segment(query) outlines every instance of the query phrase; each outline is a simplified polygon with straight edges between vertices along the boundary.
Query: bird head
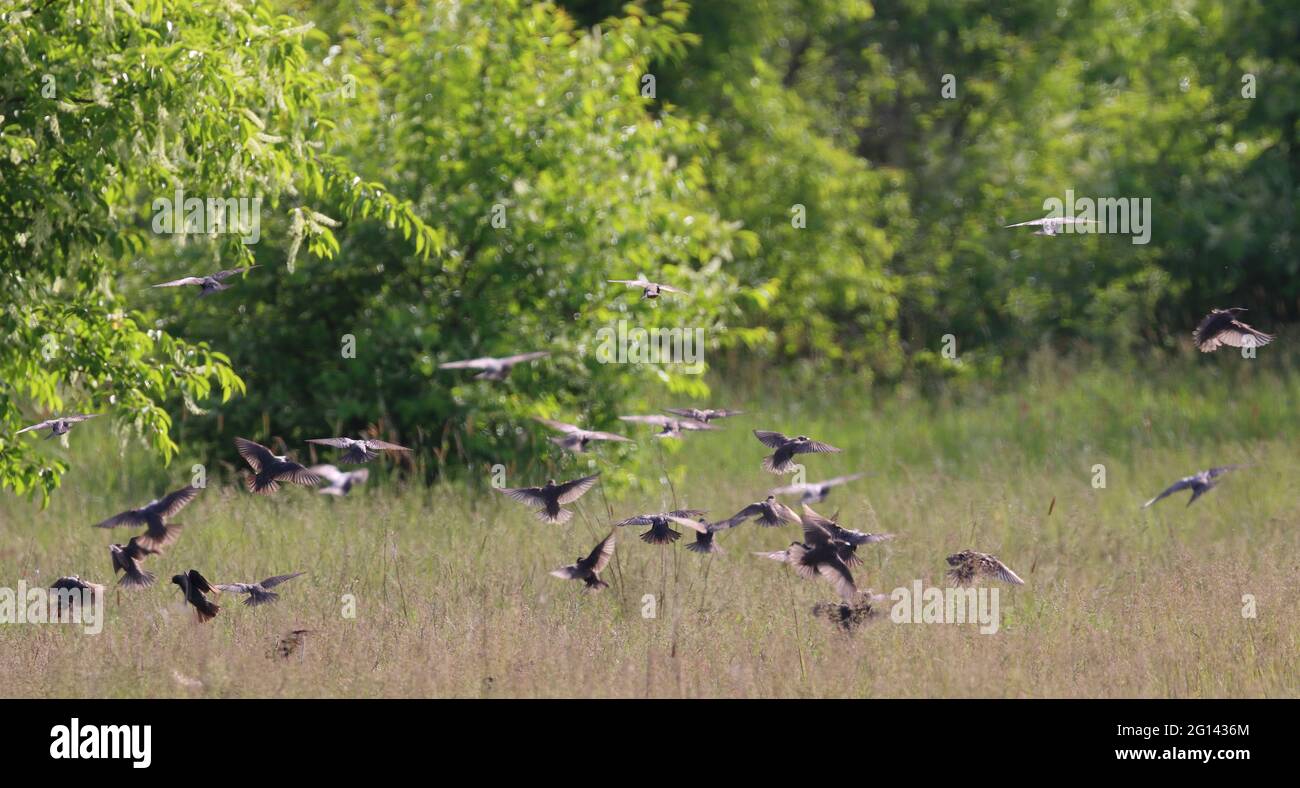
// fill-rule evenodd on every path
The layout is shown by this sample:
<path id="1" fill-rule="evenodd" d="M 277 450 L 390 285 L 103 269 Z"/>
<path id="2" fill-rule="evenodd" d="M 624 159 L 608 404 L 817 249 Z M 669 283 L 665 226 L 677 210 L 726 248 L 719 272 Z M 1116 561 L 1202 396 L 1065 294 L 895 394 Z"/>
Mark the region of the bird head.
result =
<path id="1" fill-rule="evenodd" d="M 185 575 L 181 574 L 177 574 L 172 577 L 171 582 L 177 585 L 183 589 L 185 587 L 186 579 Z"/>

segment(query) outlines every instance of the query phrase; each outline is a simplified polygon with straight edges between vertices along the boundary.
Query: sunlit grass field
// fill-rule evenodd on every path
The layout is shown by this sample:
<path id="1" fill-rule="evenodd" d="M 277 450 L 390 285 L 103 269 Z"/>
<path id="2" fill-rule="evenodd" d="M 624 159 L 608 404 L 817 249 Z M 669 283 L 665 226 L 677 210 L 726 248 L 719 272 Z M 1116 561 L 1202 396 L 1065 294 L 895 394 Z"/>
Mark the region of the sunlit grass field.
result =
<path id="1" fill-rule="evenodd" d="M 178 519 L 188 527 L 169 553 L 146 562 L 159 584 L 139 592 L 108 592 L 105 631 L 93 637 L 72 626 L 0 625 L 0 667 L 7 696 L 912 697 L 1294 697 L 1300 687 L 1300 446 L 1300 376 L 1284 364 L 1225 357 L 1083 372 L 1045 358 L 1001 391 L 872 399 L 846 381 L 807 389 L 736 384 L 717 403 L 748 410 L 720 430 L 661 444 L 642 428 L 635 455 L 616 465 L 606 448 L 579 460 L 552 454 L 553 476 L 564 479 L 599 469 L 607 481 L 576 503 L 578 515 L 566 526 L 539 524 L 529 509 L 489 490 L 487 473 L 431 488 L 376 478 L 341 501 L 295 487 L 263 499 L 217 479 Z M 749 523 L 718 536 L 725 553 L 711 559 L 682 549 L 644 545 L 636 527 L 621 528 L 606 593 L 589 594 L 546 573 L 583 555 L 623 516 L 686 506 L 708 509 L 712 520 L 727 517 L 781 481 L 758 468 L 765 449 L 749 433 L 754 427 L 807 434 L 845 448 L 842 454 L 805 457 L 809 481 L 862 469 L 869 477 L 837 490 L 818 509 L 851 527 L 899 534 L 894 542 L 861 547 L 857 583 L 883 593 L 912 583 L 943 584 L 944 556 L 967 547 L 996 554 L 1027 581 L 1024 588 L 1001 588 L 1001 630 L 984 636 L 972 625 L 894 624 L 887 617 L 846 635 L 809 614 L 812 604 L 835 599 L 829 583 L 799 579 L 784 566 L 750 553 L 783 548 L 801 535 L 796 526 L 765 530 Z M 108 544 L 132 533 L 92 529 L 90 524 L 188 482 L 189 460 L 164 468 L 102 422 L 75 429 L 67 452 L 73 469 L 47 510 L 6 494 L 0 513 L 0 585 L 45 583 L 64 573 L 111 584 Z M 224 594 L 216 621 L 199 626 L 169 576 L 191 567 L 215 582 L 249 581 L 301 569 L 309 574 L 282 586 L 279 604 L 253 609 Z M 1249 463 L 1188 509 L 1183 492 L 1144 512 L 1139 505 L 1183 475 L 1227 463 Z M 310 629 L 302 647 L 285 660 L 270 653 L 291 629 Z M 506 478 L 509 487 L 542 483 L 549 469 L 540 466 Z M 1255 599 L 1255 618 L 1243 617 L 1244 595 Z M 355 618 L 345 617 L 346 594 L 355 597 Z M 1098 464 L 1105 467 L 1105 487 L 1094 487 Z"/>

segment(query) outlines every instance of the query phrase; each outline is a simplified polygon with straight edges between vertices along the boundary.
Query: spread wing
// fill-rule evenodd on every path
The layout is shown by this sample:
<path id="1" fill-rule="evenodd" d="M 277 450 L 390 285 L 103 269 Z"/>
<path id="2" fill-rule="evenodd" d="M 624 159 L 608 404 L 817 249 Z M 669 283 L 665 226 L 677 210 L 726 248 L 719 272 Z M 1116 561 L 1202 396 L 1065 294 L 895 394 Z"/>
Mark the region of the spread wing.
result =
<path id="1" fill-rule="evenodd" d="M 143 510 L 128 510 L 113 516 L 95 524 L 95 527 L 102 528 L 110 528 L 122 526 L 141 526 L 147 524 L 147 519 Z"/>
<path id="2" fill-rule="evenodd" d="M 816 488 L 816 485 L 808 484 L 793 484 L 772 489 L 768 492 L 773 495 L 802 494 Z"/>
<path id="3" fill-rule="evenodd" d="M 188 286 L 193 285 L 197 286 L 202 284 L 203 278 L 190 276 L 151 286 L 154 288 Z"/>
<path id="4" fill-rule="evenodd" d="M 497 360 L 500 364 L 507 366 L 512 366 L 523 362 L 546 357 L 550 355 L 549 351 L 535 351 L 504 357 Z"/>
<path id="5" fill-rule="evenodd" d="M 598 480 L 600 474 L 594 474 L 558 485 L 558 503 L 564 504 L 572 503 L 586 493 Z"/>
<path id="6" fill-rule="evenodd" d="M 834 486 L 838 486 L 864 477 L 865 473 L 854 473 L 852 474 L 844 475 L 820 482 L 818 486 L 830 487 Z"/>
<path id="7" fill-rule="evenodd" d="M 164 518 L 169 518 L 174 516 L 199 495 L 202 489 L 191 485 L 171 493 L 146 507 L 147 510 Z"/>
<path id="8" fill-rule="evenodd" d="M 324 445 L 340 448 L 347 448 L 349 441 L 345 438 L 322 438 L 320 439 L 307 439 L 306 442 L 315 444 Z"/>
<path id="9" fill-rule="evenodd" d="M 395 451 L 411 451 L 410 448 L 380 440 L 370 439 L 366 439 L 366 445 L 372 450 Z"/>
<path id="10" fill-rule="evenodd" d="M 669 514 L 667 518 L 669 521 L 683 527 L 688 528 L 702 534 L 710 532 L 707 524 L 701 523 L 695 520 Z"/>
<path id="11" fill-rule="evenodd" d="M 546 426 L 563 433 L 575 433 L 583 431 L 577 426 L 556 420 L 538 417 L 534 417 L 536 421 Z"/>
<path id="12" fill-rule="evenodd" d="M 768 447 L 775 449 L 779 448 L 786 443 L 789 439 L 781 433 L 773 431 L 753 430 L 753 433 L 758 440 Z"/>
<path id="13" fill-rule="evenodd" d="M 219 584 L 215 585 L 216 589 L 222 592 L 235 593 L 249 593 L 256 587 L 255 584 L 232 583 L 230 584 Z"/>
<path id="14" fill-rule="evenodd" d="M 629 286 L 640 287 L 644 288 L 652 283 L 642 278 L 631 280 L 607 280 L 608 282 L 613 283 L 624 284 Z"/>
<path id="15" fill-rule="evenodd" d="M 542 489 L 537 487 L 532 487 L 528 488 L 495 488 L 501 493 L 514 500 L 531 505 L 542 506 L 546 505 L 547 501 Z"/>
<path id="16" fill-rule="evenodd" d="M 488 357 L 474 359 L 448 362 L 440 363 L 439 369 L 491 369 L 498 366 L 496 359 Z"/>
<path id="17" fill-rule="evenodd" d="M 300 571 L 294 573 L 270 577 L 261 581 L 259 585 L 264 589 L 268 589 L 295 578 L 304 574 L 304 572 Z"/>
<path id="18" fill-rule="evenodd" d="M 285 480 L 305 486 L 314 486 L 321 482 L 322 478 L 307 468 L 295 462 L 286 461 L 280 463 L 281 467 L 275 475 L 275 480 Z"/>
<path id="19" fill-rule="evenodd" d="M 633 415 L 631 416 L 619 416 L 619 420 L 636 423 L 641 423 L 659 426 L 666 426 L 672 424 L 676 424 L 678 420 L 660 415 Z"/>
<path id="20" fill-rule="evenodd" d="M 1176 492 L 1186 489 L 1194 485 L 1195 481 L 1195 476 L 1190 476 L 1179 480 L 1170 486 L 1158 495 L 1143 504 L 1142 508 L 1146 508 Z"/>
<path id="21" fill-rule="evenodd" d="M 264 446 L 253 441 L 239 437 L 235 437 L 235 444 L 240 455 L 252 468 L 256 472 L 261 472 L 264 465 L 270 465 L 275 461 L 273 453 Z"/>
<path id="22" fill-rule="evenodd" d="M 52 420 L 47 420 L 18 430 L 15 434 L 21 434 L 30 431 L 44 429 L 50 427 L 55 422 Z"/>
<path id="23" fill-rule="evenodd" d="M 850 601 L 857 595 L 857 588 L 850 571 L 846 565 L 837 558 L 816 565 L 818 574 L 832 583 L 843 600 Z"/>
<path id="24" fill-rule="evenodd" d="M 1002 581 L 1016 585 L 1024 585 L 1024 581 L 1015 573 L 995 556 L 989 555 L 986 570 L 993 576 Z"/>
<path id="25" fill-rule="evenodd" d="M 841 451 L 840 449 L 825 443 L 813 440 L 809 440 L 799 442 L 793 447 L 794 453 L 798 454 L 803 453 L 837 453 Z"/>
<path id="26" fill-rule="evenodd" d="M 586 431 L 585 433 L 590 439 L 599 440 L 625 442 L 633 442 L 632 440 L 624 436 L 619 435 L 607 432 L 597 431 Z"/>
<path id="27" fill-rule="evenodd" d="M 1208 471 L 1210 478 L 1216 478 L 1223 474 L 1242 467 L 1240 464 L 1232 464 L 1234 465 L 1223 466 L 1212 468 Z"/>
<path id="28" fill-rule="evenodd" d="M 608 536 L 597 545 L 582 563 L 593 572 L 600 572 L 606 567 L 614 554 L 616 537 L 615 532 L 611 531 Z"/>
<path id="29" fill-rule="evenodd" d="M 745 507 L 730 518 L 729 522 L 737 524 L 752 517 L 761 516 L 764 512 L 764 505 L 760 502 L 756 502 Z"/>
<path id="30" fill-rule="evenodd" d="M 189 586 L 203 593 L 210 593 L 215 590 L 212 584 L 209 583 L 197 570 L 191 569 L 186 575 Z"/>
<path id="31" fill-rule="evenodd" d="M 327 481 L 332 485 L 339 485 L 346 481 L 348 475 L 340 471 L 336 466 L 328 464 L 311 465 L 308 470 Z"/>
<path id="32" fill-rule="evenodd" d="M 258 265 L 253 265 L 251 266 L 225 270 L 212 274 L 212 278 L 222 281 L 235 275 L 243 273 L 259 267 Z"/>

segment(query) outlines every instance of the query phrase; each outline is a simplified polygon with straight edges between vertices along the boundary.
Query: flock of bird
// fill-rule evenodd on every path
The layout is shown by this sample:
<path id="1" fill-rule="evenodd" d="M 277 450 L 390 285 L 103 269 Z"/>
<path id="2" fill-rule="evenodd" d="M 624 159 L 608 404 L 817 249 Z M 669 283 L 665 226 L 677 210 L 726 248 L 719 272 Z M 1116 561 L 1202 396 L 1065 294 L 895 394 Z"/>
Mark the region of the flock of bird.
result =
<path id="1" fill-rule="evenodd" d="M 792 524 L 802 528 L 802 540 L 790 542 L 784 549 L 754 554 L 790 566 L 800 578 L 827 580 L 841 601 L 816 605 L 813 612 L 848 628 L 876 614 L 871 606 L 885 598 L 857 585 L 851 570 L 862 564 L 856 548 L 893 539 L 895 534 L 863 532 L 841 526 L 838 517 L 818 514 L 810 505 L 824 501 L 833 488 L 863 478 L 860 472 L 816 482 L 803 482 L 773 488 L 763 500 L 752 502 L 724 520 L 708 521 L 705 510 L 685 509 L 633 515 L 613 523 L 614 528 L 587 554 L 549 574 L 584 583 L 584 590 L 597 591 L 609 586 L 600 576 L 614 556 L 618 527 L 646 526 L 639 539 L 652 546 L 674 545 L 683 535 L 675 526 L 695 533 L 686 549 L 711 556 L 722 552 L 717 536 L 751 520 L 766 529 Z M 203 491 L 191 485 L 97 523 L 96 528 L 137 527 L 144 531 L 109 547 L 112 568 L 121 589 L 152 587 L 157 577 L 143 565 L 175 544 L 184 526 L 172 519 Z M 328 464 L 305 466 L 250 439 L 235 438 L 236 451 L 250 468 L 243 481 L 249 493 L 271 495 L 285 483 L 319 488 L 319 493 L 340 496 L 368 478 L 367 468 L 345 471 Z M 268 577 L 260 582 L 210 583 L 199 571 L 190 568 L 171 577 L 202 623 L 214 619 L 222 608 L 212 599 L 223 592 L 247 595 L 244 604 L 257 607 L 279 598 L 272 589 L 305 573 L 300 571 Z M 495 488 L 509 498 L 535 508 L 538 520 L 561 525 L 574 517 L 569 507 L 597 484 L 599 473 L 559 483 L 552 478 L 540 487 Z M 1240 348 L 1266 345 L 1275 338 L 1240 321 L 1241 308 L 1211 311 L 1192 333 L 1196 346 L 1204 353 L 1226 346 Z M 802 455 L 838 453 L 840 448 L 805 436 L 755 429 L 752 435 L 770 451 L 759 466 L 770 474 L 783 475 L 799 469 L 795 459 Z M 658 427 L 657 438 L 682 438 L 686 432 L 718 430 L 714 422 L 742 414 L 738 410 L 684 408 L 664 410 L 664 414 L 620 416 L 621 421 Z M 995 555 L 965 549 L 947 557 L 949 581 L 965 586 L 987 579 L 1021 586 L 1025 582 Z M 341 464 L 363 465 L 388 452 L 410 452 L 410 448 L 368 437 L 309 438 L 308 443 L 337 448 Z M 537 421 L 558 434 L 549 440 L 575 454 L 586 452 L 594 442 L 632 443 L 629 437 L 538 417 Z M 503 381 L 515 365 L 548 357 L 548 351 L 537 351 L 502 357 L 487 357 L 442 363 L 440 369 L 478 371 L 475 380 Z M 1216 467 L 1181 479 L 1143 505 L 1143 509 L 1178 491 L 1192 489 L 1189 505 L 1214 486 L 1219 476 L 1240 466 Z M 195 286 L 204 297 L 230 288 L 224 281 L 258 266 L 165 282 L 154 287 Z M 16 432 L 48 430 L 48 438 L 60 436 L 97 414 L 56 416 Z M 642 290 L 642 300 L 685 291 L 647 279 L 643 274 L 632 280 L 608 280 Z M 73 575 L 58 578 L 51 587 L 89 589 L 102 593 L 103 587 Z M 800 496 L 799 513 L 778 499 L 787 495 Z M 1029 222 L 1051 234 L 1056 228 L 1039 222 Z"/>

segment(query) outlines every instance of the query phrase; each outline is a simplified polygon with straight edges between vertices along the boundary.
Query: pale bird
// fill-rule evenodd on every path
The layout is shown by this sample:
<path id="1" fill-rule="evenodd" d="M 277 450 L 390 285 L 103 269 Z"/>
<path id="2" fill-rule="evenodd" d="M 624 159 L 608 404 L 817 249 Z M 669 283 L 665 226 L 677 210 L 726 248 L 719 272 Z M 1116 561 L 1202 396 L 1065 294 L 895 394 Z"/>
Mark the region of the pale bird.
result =
<path id="1" fill-rule="evenodd" d="M 506 379 L 514 366 L 520 363 L 545 357 L 551 354 L 547 351 L 535 351 L 504 357 L 484 357 L 460 361 L 446 362 L 439 365 L 439 369 L 471 369 L 480 370 L 480 374 L 476 375 L 474 379 L 482 380 L 501 381 Z"/>
<path id="2" fill-rule="evenodd" d="M 256 606 L 273 602 L 279 598 L 279 594 L 268 590 L 304 574 L 303 571 L 269 577 L 259 582 L 245 583 L 217 584 L 215 588 L 220 592 L 241 593 L 249 595 L 243 602 L 246 606 Z"/>
<path id="3" fill-rule="evenodd" d="M 1158 495 L 1144 503 L 1141 508 L 1148 508 L 1157 502 L 1174 493 L 1186 489 L 1192 489 L 1192 494 L 1187 503 L 1188 507 L 1204 493 L 1213 488 L 1218 477 L 1241 466 L 1236 464 L 1212 468 L 1181 479 L 1171 485 Z"/>
<path id="4" fill-rule="evenodd" d="M 200 288 L 199 296 L 204 297 L 213 293 L 229 289 L 230 285 L 224 284 L 225 280 L 233 276 L 259 267 L 258 264 L 246 267 L 226 270 L 203 276 L 191 276 L 159 284 L 153 285 L 153 288 L 188 286 L 196 286 Z"/>
<path id="5" fill-rule="evenodd" d="M 51 430 L 45 439 L 48 440 L 68 433 L 74 425 L 95 417 L 99 414 L 79 414 L 77 415 L 55 417 L 18 430 L 15 435 L 21 434 L 30 431 L 45 429 Z"/>
<path id="6" fill-rule="evenodd" d="M 689 295 L 684 291 L 668 285 L 651 281 L 641 272 L 636 279 L 626 280 L 606 280 L 611 283 L 623 284 L 632 287 L 640 288 L 642 291 L 641 300 L 655 300 L 663 293 Z"/>
<path id="7" fill-rule="evenodd" d="M 1264 346 L 1276 339 L 1276 335 L 1266 334 L 1239 320 L 1238 316 L 1248 310 L 1238 307 L 1234 307 L 1224 310 L 1214 309 L 1200 322 L 1193 334 L 1194 342 L 1200 351 L 1206 353 L 1212 352 L 1225 345 L 1238 348 Z"/>
<path id="8" fill-rule="evenodd" d="M 633 442 L 626 437 L 607 432 L 587 430 L 568 423 L 546 418 L 535 417 L 535 420 L 563 434 L 549 439 L 558 445 L 575 453 L 583 453 L 591 442 L 596 441 Z"/>
<path id="9" fill-rule="evenodd" d="M 832 488 L 857 480 L 864 477 L 865 473 L 855 473 L 817 482 L 793 484 L 772 489 L 770 492 L 775 495 L 799 495 L 801 503 L 818 503 L 826 499 Z"/>
<path id="10" fill-rule="evenodd" d="M 967 586 L 977 582 L 981 578 L 989 578 L 1015 585 L 1023 585 L 1024 581 L 996 556 L 971 550 L 966 550 L 949 556 L 946 560 L 950 567 L 947 573 L 948 579 L 962 586 Z"/>
<path id="11" fill-rule="evenodd" d="M 343 496 L 349 493 L 353 486 L 365 483 L 368 479 L 370 472 L 368 468 L 361 468 L 349 471 L 343 471 L 330 464 L 312 465 L 307 469 L 327 482 L 318 489 L 318 493 L 335 496 Z"/>
<path id="12" fill-rule="evenodd" d="M 307 442 L 320 445 L 327 445 L 345 450 L 339 461 L 348 464 L 357 464 L 369 462 L 379 456 L 379 452 L 383 451 L 394 452 L 410 452 L 410 448 L 380 440 L 364 438 L 354 439 L 346 437 L 308 439 Z"/>

